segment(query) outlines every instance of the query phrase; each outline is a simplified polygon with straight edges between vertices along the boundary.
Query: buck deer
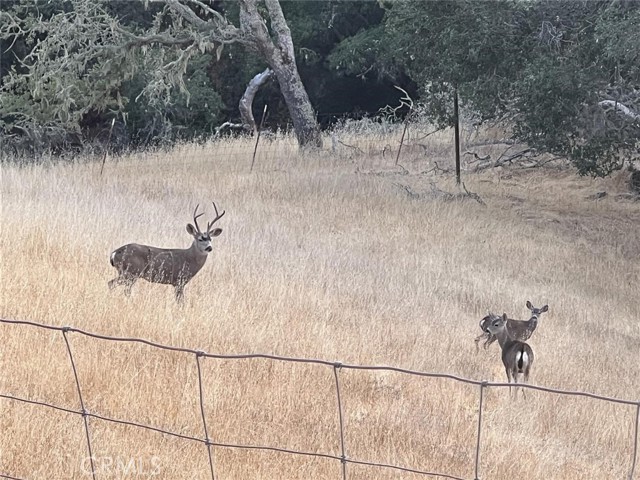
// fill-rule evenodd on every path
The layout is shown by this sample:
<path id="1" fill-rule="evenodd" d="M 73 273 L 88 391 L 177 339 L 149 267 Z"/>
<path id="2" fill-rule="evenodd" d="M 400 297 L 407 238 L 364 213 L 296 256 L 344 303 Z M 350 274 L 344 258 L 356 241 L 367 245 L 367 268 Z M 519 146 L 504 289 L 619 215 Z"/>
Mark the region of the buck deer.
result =
<path id="1" fill-rule="evenodd" d="M 527 382 L 534 359 L 534 355 L 531 348 L 528 344 L 510 337 L 507 331 L 508 319 L 506 314 L 502 314 L 504 316 L 495 318 L 486 326 L 487 330 L 498 339 L 499 344 L 502 350 L 502 361 L 506 371 L 508 382 L 517 384 L 519 375 L 522 375 L 524 382 Z"/>
<path id="2" fill-rule="evenodd" d="M 533 306 L 530 301 L 526 301 L 526 306 L 531 312 L 530 320 L 524 321 L 507 318 L 506 323 L 506 328 L 509 335 L 516 340 L 525 341 L 529 339 L 537 327 L 539 320 L 541 314 L 548 311 L 548 305 L 545 305 L 539 309 Z M 490 345 L 496 341 L 496 336 L 492 334 L 487 330 L 487 326 L 495 320 L 501 317 L 492 313 L 490 313 L 480 321 L 480 327 L 484 333 L 475 338 L 476 350 L 479 351 L 479 341 L 484 338 L 484 348 L 487 349 Z"/>
<path id="3" fill-rule="evenodd" d="M 193 244 L 188 249 L 167 249 L 133 243 L 125 245 L 113 251 L 110 256 L 110 262 L 118 271 L 118 277 L 108 282 L 110 290 L 117 285 L 125 285 L 125 295 L 129 296 L 132 288 L 136 281 L 141 278 L 153 283 L 169 284 L 174 286 L 176 299 L 180 303 L 183 299 L 183 291 L 186 284 L 199 272 L 206 262 L 208 253 L 212 251 L 211 238 L 219 236 L 222 232 L 221 228 L 211 228 L 226 212 L 219 213 L 214 201 L 212 202 L 217 216 L 209 223 L 205 232 L 201 232 L 197 219 L 205 213 L 197 214 L 199 204 L 192 215 L 195 226 L 187 223 L 186 230 L 193 238 Z"/>

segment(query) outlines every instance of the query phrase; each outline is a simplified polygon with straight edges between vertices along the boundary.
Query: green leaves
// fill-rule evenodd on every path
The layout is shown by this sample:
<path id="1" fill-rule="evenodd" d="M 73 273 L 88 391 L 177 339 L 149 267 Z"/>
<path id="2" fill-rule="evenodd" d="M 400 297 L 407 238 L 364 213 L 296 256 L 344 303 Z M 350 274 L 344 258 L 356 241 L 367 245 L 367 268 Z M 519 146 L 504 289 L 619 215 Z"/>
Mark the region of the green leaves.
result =
<path id="1" fill-rule="evenodd" d="M 516 141 L 527 143 L 539 152 L 565 156 L 573 162 L 581 174 L 604 175 L 621 166 L 623 159 L 637 158 L 640 141 L 640 93 L 632 87 L 640 84 L 640 5 L 636 2 L 557 2 L 545 0 L 518 1 L 502 0 L 484 2 L 469 0 L 399 0 L 385 4 L 386 11 L 383 23 L 342 42 L 329 58 L 333 67 L 352 74 L 364 74 L 401 79 L 406 76 L 417 85 L 429 120 L 440 126 L 453 125 L 452 98 L 454 86 L 458 88 L 463 109 L 479 121 L 506 119 Z M 625 108 L 615 113 L 607 113 L 602 100 L 621 102 Z"/>

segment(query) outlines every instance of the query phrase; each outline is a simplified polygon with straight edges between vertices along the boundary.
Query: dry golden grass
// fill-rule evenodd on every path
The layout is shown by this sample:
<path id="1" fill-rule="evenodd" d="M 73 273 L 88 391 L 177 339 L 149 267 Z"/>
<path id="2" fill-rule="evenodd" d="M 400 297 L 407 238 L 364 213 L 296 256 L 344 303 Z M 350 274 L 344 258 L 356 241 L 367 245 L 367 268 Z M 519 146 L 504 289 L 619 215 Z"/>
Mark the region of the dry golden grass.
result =
<path id="1" fill-rule="evenodd" d="M 497 171 L 465 176 L 466 186 L 486 201 L 445 202 L 430 195 L 432 181 L 442 190 L 457 191 L 451 179 L 417 174 L 451 156 L 445 135 L 429 137 L 426 157 L 407 151 L 402 163 L 409 174 L 392 167 L 394 155 L 380 154 L 385 144 L 397 145 L 397 139 L 352 135 L 341 140 L 364 151 L 364 156 L 349 146 L 299 158 L 291 140 L 264 143 L 252 175 L 248 171 L 253 147 L 250 141 L 179 147 L 170 153 L 142 154 L 108 161 L 102 178 L 96 162 L 2 168 L 1 316 L 76 327 L 108 335 L 136 337 L 218 353 L 268 353 L 366 364 L 382 364 L 494 381 L 505 380 L 497 345 L 476 355 L 474 344 L 479 319 L 489 310 L 524 319 L 526 300 L 551 306 L 530 342 L 536 354 L 531 381 L 535 384 L 640 400 L 640 205 L 614 197 L 624 188 L 624 174 L 596 182 L 559 169 Z M 481 479 L 624 479 L 631 467 L 634 408 L 531 391 L 525 400 L 510 401 L 507 389 L 490 388 L 486 394 L 480 469 Z M 452 381 L 420 378 L 393 373 L 342 370 L 346 456 L 472 478 L 479 389 Z M 256 360 L 224 361 L 202 360 L 209 434 L 216 442 L 266 445 L 339 455 L 339 431 L 332 368 Z M 196 436 L 202 436 L 196 367 L 193 356 L 86 338 L 72 333 L 70 338 L 88 411 Z M 83 422 L 78 416 L 0 398 L 0 473 L 31 479 L 88 478 Z M 205 267 L 185 289 L 185 306 L 176 306 L 171 287 L 138 282 L 130 299 L 106 284 L 116 273 L 107 260 L 112 249 L 130 241 L 183 248 L 190 243 L 184 228 L 196 203 L 212 200 L 228 212 L 219 223 L 223 230 Z M 204 445 L 90 418 L 91 438 L 100 478 L 207 478 L 209 466 Z M 62 334 L 0 323 L 0 392 L 78 409 L 78 398 Z M 218 479 L 341 479 L 340 462 L 274 453 L 215 448 L 215 467 Z M 420 478 L 406 473 L 348 464 L 348 479 Z M 604 188 L 612 195 L 595 202 L 584 197 Z"/>

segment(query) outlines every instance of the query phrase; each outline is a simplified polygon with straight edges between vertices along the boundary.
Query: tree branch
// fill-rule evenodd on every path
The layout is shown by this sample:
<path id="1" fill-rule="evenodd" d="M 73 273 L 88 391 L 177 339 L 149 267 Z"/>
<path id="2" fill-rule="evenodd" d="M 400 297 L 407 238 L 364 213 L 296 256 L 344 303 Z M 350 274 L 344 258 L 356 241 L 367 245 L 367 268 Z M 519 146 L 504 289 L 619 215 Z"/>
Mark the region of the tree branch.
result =
<path id="1" fill-rule="evenodd" d="M 208 13 L 216 17 L 218 21 L 224 23 L 228 23 L 225 17 L 217 11 L 212 8 L 201 1 L 199 0 L 184 0 L 195 5 L 201 8 Z"/>
<path id="2" fill-rule="evenodd" d="M 262 72 L 253 77 L 253 78 L 249 83 L 239 103 L 239 108 L 241 117 L 246 128 L 252 131 L 255 135 L 258 131 L 252 110 L 252 106 L 255 95 L 262 85 L 263 85 L 272 77 L 274 72 L 268 68 Z"/>
<path id="3" fill-rule="evenodd" d="M 186 47 L 195 43 L 195 39 L 189 36 L 179 37 L 173 37 L 168 35 L 156 34 L 145 36 L 138 36 L 120 27 L 119 26 L 118 31 L 125 36 L 130 39 L 124 46 L 124 48 L 134 48 L 152 44 L 156 44 L 168 46 L 173 46 Z M 121 46 L 106 46 L 105 49 L 114 50 L 120 50 Z"/>
<path id="4" fill-rule="evenodd" d="M 624 116 L 634 121 L 640 120 L 640 113 L 636 113 L 630 108 L 619 102 L 612 100 L 603 100 L 598 103 L 601 107 L 613 107 L 616 113 L 620 113 Z"/>
<path id="5" fill-rule="evenodd" d="M 172 11 L 179 15 L 189 23 L 200 29 L 202 31 L 209 31 L 214 27 L 210 23 L 198 17 L 192 9 L 176 0 L 156 0 L 164 3 L 169 6 Z"/>

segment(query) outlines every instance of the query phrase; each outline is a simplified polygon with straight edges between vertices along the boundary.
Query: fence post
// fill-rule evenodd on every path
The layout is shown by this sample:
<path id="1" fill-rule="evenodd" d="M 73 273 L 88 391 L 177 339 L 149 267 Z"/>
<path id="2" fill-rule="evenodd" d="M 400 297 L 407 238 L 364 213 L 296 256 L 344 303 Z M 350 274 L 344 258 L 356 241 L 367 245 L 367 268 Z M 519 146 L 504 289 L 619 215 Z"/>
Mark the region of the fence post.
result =
<path id="1" fill-rule="evenodd" d="M 343 417 L 341 401 L 339 378 L 338 375 L 338 370 L 342 368 L 342 363 L 336 362 L 333 366 L 337 397 L 337 401 L 339 417 L 340 436 L 341 454 L 342 472 L 342 476 L 343 480 L 346 480 L 346 456 L 345 452 L 344 429 Z"/>
<path id="2" fill-rule="evenodd" d="M 633 480 L 637 458 L 638 446 L 639 439 L 640 419 L 640 401 L 639 401 L 636 409 L 635 426 L 634 445 L 632 459 L 632 463 L 630 472 L 629 476 L 629 480 Z"/>
<path id="3" fill-rule="evenodd" d="M 67 336 L 67 332 L 71 331 L 71 327 L 63 327 L 62 332 L 67 349 L 73 372 L 74 376 L 81 408 L 81 411 L 84 424 L 89 457 L 91 468 L 91 472 L 93 480 L 96 479 L 94 459 L 91 444 L 88 424 L 87 413 L 83 400 L 76 367 L 69 342 Z"/>
<path id="4" fill-rule="evenodd" d="M 211 476 L 212 480 L 215 480 L 213 462 L 213 458 L 211 450 L 212 445 L 209 437 L 208 432 L 205 413 L 204 408 L 203 391 L 202 378 L 201 368 L 199 359 L 204 355 L 204 352 L 198 351 L 195 356 L 196 360 L 198 377 L 199 395 L 200 407 L 205 437 L 205 444 L 207 448 Z"/>
<path id="5" fill-rule="evenodd" d="M 482 413 L 484 394 L 484 390 L 487 385 L 487 381 L 483 381 L 480 386 L 479 408 L 478 417 L 478 423 L 477 438 L 475 458 L 474 480 L 479 480 L 479 473 L 478 475 L 479 467 L 479 463 L 480 449 L 481 439 L 482 417 Z"/>

